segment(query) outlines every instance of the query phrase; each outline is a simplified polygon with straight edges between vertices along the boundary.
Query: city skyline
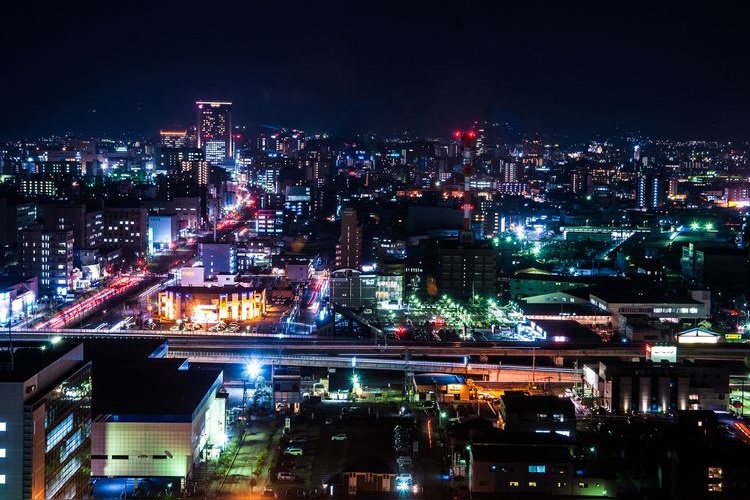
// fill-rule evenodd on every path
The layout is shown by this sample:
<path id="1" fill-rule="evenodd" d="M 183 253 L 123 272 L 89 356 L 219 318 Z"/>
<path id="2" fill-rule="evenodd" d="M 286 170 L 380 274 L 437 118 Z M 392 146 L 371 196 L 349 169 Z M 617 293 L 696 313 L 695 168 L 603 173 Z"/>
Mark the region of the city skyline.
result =
<path id="1" fill-rule="evenodd" d="M 407 130 L 420 135 L 444 136 L 448 131 L 481 120 L 507 122 L 522 132 L 552 134 L 573 139 L 638 131 L 663 138 L 743 140 L 750 134 L 745 120 L 750 104 L 743 90 L 750 81 L 737 62 L 743 60 L 738 17 L 718 8 L 692 11 L 635 4 L 608 6 L 588 4 L 526 8 L 515 5 L 480 4 L 464 10 L 423 5 L 351 5 L 339 3 L 279 7 L 235 4 L 211 14 L 221 21 L 211 29 L 200 22 L 205 11 L 199 4 L 166 3 L 121 5 L 114 16 L 103 16 L 93 5 L 79 4 L 72 8 L 46 7 L 44 17 L 19 7 L 10 7 L 0 46 L 9 71 L 0 86 L 10 98 L 0 133 L 2 140 L 70 132 L 85 135 L 156 135 L 159 130 L 194 124 L 193 103 L 197 100 L 233 101 L 233 123 L 257 127 L 281 125 L 334 134 L 374 132 L 388 135 Z"/>

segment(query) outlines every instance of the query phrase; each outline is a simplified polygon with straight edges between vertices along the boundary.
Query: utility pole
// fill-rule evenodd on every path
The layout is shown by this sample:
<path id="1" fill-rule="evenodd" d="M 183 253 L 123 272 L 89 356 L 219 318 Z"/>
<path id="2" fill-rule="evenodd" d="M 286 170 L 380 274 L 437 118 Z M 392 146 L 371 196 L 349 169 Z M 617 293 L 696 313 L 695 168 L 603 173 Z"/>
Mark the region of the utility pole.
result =
<path id="1" fill-rule="evenodd" d="M 744 375 L 741 380 L 741 402 L 742 404 L 740 408 L 740 412 L 742 417 L 744 418 L 744 405 L 745 401 L 744 386 L 745 384 L 744 379 L 745 381 Z"/>
<path id="2" fill-rule="evenodd" d="M 14 370 L 14 351 L 12 341 L 12 329 L 11 320 L 9 317 L 8 322 L 8 337 L 9 341 L 10 363 L 10 369 L 12 373 Z"/>

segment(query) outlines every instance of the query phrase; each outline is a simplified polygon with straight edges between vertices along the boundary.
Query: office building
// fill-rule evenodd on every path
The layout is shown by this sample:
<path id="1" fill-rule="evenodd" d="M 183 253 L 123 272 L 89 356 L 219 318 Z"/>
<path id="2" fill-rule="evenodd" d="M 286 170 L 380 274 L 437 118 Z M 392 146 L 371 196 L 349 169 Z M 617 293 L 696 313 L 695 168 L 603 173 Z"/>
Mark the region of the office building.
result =
<path id="1" fill-rule="evenodd" d="M 470 298 L 474 296 L 493 296 L 496 292 L 497 282 L 496 259 L 494 249 L 482 243 L 461 244 L 456 240 L 441 240 L 438 249 L 438 283 L 440 292 L 463 298 Z"/>
<path id="2" fill-rule="evenodd" d="M 663 180 L 661 176 L 648 173 L 639 172 L 636 179 L 636 204 L 637 208 L 654 209 L 661 207 L 664 203 L 666 192 Z"/>
<path id="3" fill-rule="evenodd" d="M 148 242 L 149 254 L 161 250 L 169 249 L 174 244 L 176 245 L 179 233 L 179 220 L 176 214 L 166 214 L 148 215 L 148 222 L 149 226 L 148 233 Z"/>
<path id="4" fill-rule="evenodd" d="M 39 292 L 41 296 L 59 297 L 66 296 L 73 286 L 73 231 L 65 228 L 50 230 L 44 229 L 42 225 L 37 225 L 32 228 L 19 232 L 19 257 L 21 274 L 27 276 L 39 276 Z"/>
<path id="5" fill-rule="evenodd" d="M 197 159 L 193 160 L 182 160 L 180 164 L 180 179 L 193 182 L 200 186 L 205 186 L 208 182 L 211 160 L 200 160 Z"/>
<path id="6" fill-rule="evenodd" d="M 473 499 L 516 498 L 532 497 L 541 498 L 583 498 L 587 497 L 610 498 L 617 498 L 617 477 L 612 469 L 601 466 L 597 467 L 575 459 L 570 450 L 571 443 L 563 441 L 556 442 L 545 434 L 532 435 L 528 438 L 520 440 L 505 439 L 506 442 L 488 443 L 472 443 L 467 449 L 469 455 L 468 478 L 468 487 Z"/>
<path id="7" fill-rule="evenodd" d="M 590 395 L 599 405 L 616 414 L 628 414 L 632 412 L 666 414 L 686 410 L 701 410 L 726 411 L 730 392 L 729 382 L 730 368 L 726 363 L 706 361 L 671 363 L 667 362 L 651 363 L 636 363 L 612 360 L 584 364 L 582 377 L 585 392 Z"/>
<path id="8" fill-rule="evenodd" d="M 38 205 L 34 202 L 15 202 L 6 198 L 0 197 L 0 245 L 5 245 L 18 242 L 18 231 L 34 226 L 38 215 Z"/>
<path id="9" fill-rule="evenodd" d="M 279 179 L 281 168 L 277 166 L 269 166 L 264 168 L 259 168 L 255 170 L 255 184 L 269 193 L 279 193 Z"/>
<path id="10" fill-rule="evenodd" d="M 187 143 L 187 130 L 160 130 L 159 143 L 160 148 L 180 149 L 186 147 Z"/>
<path id="11" fill-rule="evenodd" d="M 148 224 L 147 213 L 147 209 L 138 207 L 105 207 L 104 214 L 103 241 L 104 245 L 118 247 L 126 250 L 140 252 L 145 252 L 147 247 Z"/>
<path id="12" fill-rule="evenodd" d="M 206 279 L 214 279 L 218 273 L 237 273 L 237 264 L 236 249 L 235 245 L 227 243 L 200 243 L 200 258 L 206 273 Z"/>
<path id="13" fill-rule="evenodd" d="M 284 208 L 289 212 L 295 214 L 296 218 L 305 219 L 311 214 L 311 190 L 309 186 L 299 186 L 287 186 L 285 192 L 285 197 Z"/>
<path id="14" fill-rule="evenodd" d="M 75 250 L 98 248 L 102 244 L 103 218 L 102 210 L 88 210 L 84 204 L 47 204 L 42 207 L 44 223 L 44 228 L 49 230 L 61 227 L 69 228 L 73 231 L 74 245 Z"/>
<path id="15" fill-rule="evenodd" d="M 82 498 L 90 496 L 89 485 L 91 414 L 91 363 L 84 360 L 83 345 L 62 343 L 55 346 L 17 348 L 11 356 L 6 350 L 0 353 L 0 499 L 8 500 L 27 499 Z"/>
<path id="16" fill-rule="evenodd" d="M 363 274 L 359 271 L 351 269 L 340 269 L 331 273 L 330 282 L 330 299 L 333 304 L 351 308 L 368 307 L 374 307 L 376 303 L 376 276 L 372 274 Z"/>
<path id="17" fill-rule="evenodd" d="M 339 241 L 336 248 L 336 268 L 359 269 L 361 264 L 362 250 L 362 231 L 359 225 L 356 210 L 351 208 L 347 208 L 342 211 L 341 222 L 341 231 Z"/>
<path id="18" fill-rule="evenodd" d="M 37 174 L 30 174 L 25 178 L 19 179 L 19 194 L 25 197 L 32 198 L 42 197 L 51 198 L 59 196 L 63 191 L 59 189 L 59 185 L 63 176 L 58 177 L 51 174 Z"/>
<path id="19" fill-rule="evenodd" d="M 166 201 L 160 201 L 158 206 L 150 207 L 153 214 L 176 214 L 178 221 L 178 226 L 179 230 L 188 229 L 195 229 L 201 224 L 204 217 L 201 200 L 200 196 L 187 196 L 183 197 L 174 197 Z"/>
<path id="20" fill-rule="evenodd" d="M 227 158 L 232 158 L 234 154 L 233 145 L 231 110 L 232 102 L 196 101 L 197 117 L 198 147 L 204 151 L 206 161 L 212 164 L 220 164 Z"/>
<path id="21" fill-rule="evenodd" d="M 227 440 L 225 425 L 226 405 L 226 394 L 222 392 L 223 372 L 216 369 L 191 369 L 184 359 L 173 360 L 159 359 L 143 361 L 135 365 L 118 365 L 116 360 L 101 364 L 97 357 L 94 361 L 94 416 L 91 434 L 91 472 L 95 498 L 106 498 L 115 491 L 129 498 L 152 496 L 180 497 L 192 496 L 198 486 L 195 482 L 195 470 L 202 461 L 216 459 Z"/>
<path id="22" fill-rule="evenodd" d="M 260 236 L 282 236 L 284 229 L 284 214 L 283 210 L 269 209 L 261 209 L 257 211 L 256 218 L 256 233 Z"/>

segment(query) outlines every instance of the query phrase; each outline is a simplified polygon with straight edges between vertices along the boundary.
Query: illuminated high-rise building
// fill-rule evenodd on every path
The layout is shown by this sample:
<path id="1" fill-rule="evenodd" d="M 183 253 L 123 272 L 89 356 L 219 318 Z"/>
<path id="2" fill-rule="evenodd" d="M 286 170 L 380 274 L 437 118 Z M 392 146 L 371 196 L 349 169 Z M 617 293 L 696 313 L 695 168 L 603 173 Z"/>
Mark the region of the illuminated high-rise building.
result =
<path id="1" fill-rule="evenodd" d="M 636 205 L 638 208 L 655 209 L 661 207 L 664 203 L 665 193 L 664 182 L 661 176 L 650 173 L 639 172 L 636 178 Z"/>
<path id="2" fill-rule="evenodd" d="M 178 149 L 186 147 L 188 132 L 187 130 L 160 130 L 159 145 L 162 148 L 167 148 Z"/>
<path id="3" fill-rule="evenodd" d="M 89 465 L 91 452 L 92 397 L 91 369 L 93 364 L 84 358 L 83 344 L 72 344 L 63 342 L 43 349 L 36 347 L 18 347 L 9 354 L 4 348 L 0 353 L 0 358 L 3 368 L 0 372 L 0 494 L 1 499 L 30 499 L 91 498 Z"/>
<path id="4" fill-rule="evenodd" d="M 232 102 L 197 101 L 197 146 L 205 151 L 205 158 L 209 163 L 216 164 L 222 163 L 227 158 L 232 158 L 234 153 L 232 131 L 231 108 Z"/>
<path id="5" fill-rule="evenodd" d="M 39 276 L 39 294 L 64 298 L 73 287 L 73 256 L 74 234 L 72 229 L 64 226 L 52 230 L 46 229 L 40 224 L 19 232 L 19 258 L 20 270 L 24 276 Z"/>
<path id="6" fill-rule="evenodd" d="M 361 263 L 362 249 L 362 231 L 359 225 L 356 210 L 351 208 L 347 208 L 342 211 L 341 222 L 341 235 L 336 250 L 336 267 L 339 269 L 344 268 L 359 269 Z"/>

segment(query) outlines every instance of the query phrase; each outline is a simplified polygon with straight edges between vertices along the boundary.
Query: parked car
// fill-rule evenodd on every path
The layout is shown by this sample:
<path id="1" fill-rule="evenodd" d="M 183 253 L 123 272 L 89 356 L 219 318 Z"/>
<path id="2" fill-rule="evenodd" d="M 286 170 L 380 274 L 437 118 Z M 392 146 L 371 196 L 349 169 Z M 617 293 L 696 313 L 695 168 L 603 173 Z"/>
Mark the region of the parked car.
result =
<path id="1" fill-rule="evenodd" d="M 347 435 L 342 433 L 343 434 L 337 434 L 332 436 L 331 439 L 333 441 L 342 441 L 347 439 Z"/>
<path id="2" fill-rule="evenodd" d="M 286 454 L 292 455 L 299 456 L 303 455 L 303 449 L 299 447 L 287 447 L 284 452 Z"/>
<path id="3" fill-rule="evenodd" d="M 296 475 L 290 472 L 285 471 L 281 471 L 277 473 L 277 479 L 283 481 L 293 481 L 296 479 Z"/>

